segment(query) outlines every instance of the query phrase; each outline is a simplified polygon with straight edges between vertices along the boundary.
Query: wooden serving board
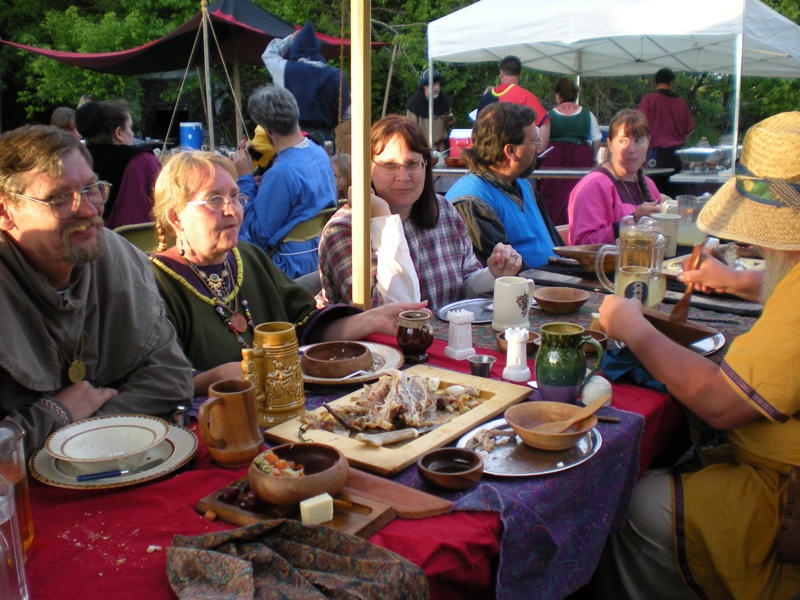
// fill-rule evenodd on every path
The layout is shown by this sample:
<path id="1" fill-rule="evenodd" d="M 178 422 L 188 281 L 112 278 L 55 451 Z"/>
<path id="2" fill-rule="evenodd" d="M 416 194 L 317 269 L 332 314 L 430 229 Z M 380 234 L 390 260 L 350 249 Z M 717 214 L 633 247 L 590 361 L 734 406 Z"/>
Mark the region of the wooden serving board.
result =
<path id="1" fill-rule="evenodd" d="M 413 463 L 428 450 L 445 445 L 484 422 L 501 414 L 510 406 L 520 401 L 532 392 L 528 387 L 424 365 L 416 365 L 403 372 L 428 377 L 438 377 L 441 381 L 440 390 L 455 384 L 475 386 L 480 392 L 481 404 L 416 439 L 386 447 L 373 447 L 349 437 L 322 430 L 308 430 L 303 433 L 304 440 L 332 445 L 341 450 L 349 460 L 351 465 L 386 476 L 395 474 Z M 301 423 L 298 417 L 264 431 L 264 436 L 271 440 L 283 442 L 301 442 L 299 434 Z M 333 407 L 348 403 L 361 394 L 359 390 L 330 403 Z M 321 407 L 316 410 L 323 414 L 326 410 Z"/>
<path id="2" fill-rule="evenodd" d="M 335 497 L 333 520 L 322 525 L 365 538 L 380 530 L 397 516 L 404 518 L 420 518 L 444 514 L 451 510 L 452 502 L 379 477 L 350 468 L 346 486 Z M 197 501 L 195 508 L 201 515 L 212 510 L 219 519 L 233 524 L 243 526 L 269 519 L 290 518 L 299 519 L 299 506 L 280 506 L 265 504 L 257 511 L 249 511 L 218 499 L 222 488 Z"/>

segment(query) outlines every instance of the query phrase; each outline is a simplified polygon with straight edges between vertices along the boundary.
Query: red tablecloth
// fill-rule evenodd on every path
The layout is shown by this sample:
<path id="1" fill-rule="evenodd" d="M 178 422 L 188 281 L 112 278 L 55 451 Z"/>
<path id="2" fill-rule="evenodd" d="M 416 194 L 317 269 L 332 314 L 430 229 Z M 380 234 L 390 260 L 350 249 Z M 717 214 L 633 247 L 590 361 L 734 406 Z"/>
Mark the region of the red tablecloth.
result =
<path id="1" fill-rule="evenodd" d="M 59 489 L 32 482 L 31 490 L 35 535 L 27 566 L 28 581 L 33 599 L 105 598 L 154 600 L 173 597 L 165 576 L 165 552 L 174 534 L 198 534 L 231 527 L 223 522 L 208 522 L 192 509 L 196 501 L 242 475 L 245 469 L 231 471 L 213 466 L 202 448 L 195 468 L 152 483 L 114 490 L 91 492 Z M 498 555 L 501 526 L 498 513 L 461 512 L 419 520 L 395 520 L 372 537 L 371 541 L 395 551 L 422 566 L 429 578 L 432 599 L 492 598 L 493 571 Z M 682 415 L 675 402 L 663 394 L 628 385 L 614 385 L 614 407 L 642 414 L 647 422 L 641 448 L 640 467 L 645 468 L 664 445 Z M 430 364 L 459 371 L 468 371 L 467 361 L 455 361 L 444 356 L 445 341 L 436 340 L 430 350 Z M 493 377 L 500 378 L 506 357 L 492 350 L 480 350 L 498 357 L 492 372 Z M 373 341 L 393 345 L 395 341 L 391 336 L 372 336 Z"/>

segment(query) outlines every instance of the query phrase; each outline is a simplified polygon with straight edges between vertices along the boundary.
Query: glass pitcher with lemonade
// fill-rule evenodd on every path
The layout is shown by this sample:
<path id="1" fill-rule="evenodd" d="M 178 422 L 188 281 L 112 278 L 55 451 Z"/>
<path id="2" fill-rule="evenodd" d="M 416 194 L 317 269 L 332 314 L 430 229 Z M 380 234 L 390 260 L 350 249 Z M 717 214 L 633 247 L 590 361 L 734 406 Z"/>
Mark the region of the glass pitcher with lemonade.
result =
<path id="1" fill-rule="evenodd" d="M 634 222 L 633 217 L 624 217 L 620 224 L 620 234 L 615 246 L 605 245 L 598 250 L 595 267 L 598 279 L 609 291 L 624 297 L 640 299 L 643 305 L 650 307 L 657 305 L 663 300 L 666 290 L 666 278 L 661 271 L 664 256 L 665 240 L 656 221 L 649 217 L 642 217 L 638 223 Z M 607 254 L 615 254 L 615 280 L 613 284 L 603 270 L 604 259 Z"/>

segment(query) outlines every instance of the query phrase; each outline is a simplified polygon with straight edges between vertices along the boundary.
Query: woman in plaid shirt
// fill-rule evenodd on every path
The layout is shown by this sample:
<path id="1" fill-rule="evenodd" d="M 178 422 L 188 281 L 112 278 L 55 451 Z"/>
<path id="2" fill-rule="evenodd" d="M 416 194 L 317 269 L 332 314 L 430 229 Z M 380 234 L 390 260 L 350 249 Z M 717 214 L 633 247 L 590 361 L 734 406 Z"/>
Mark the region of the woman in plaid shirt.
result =
<path id="1" fill-rule="evenodd" d="M 464 223 L 451 203 L 434 192 L 430 154 L 424 134 L 414 122 L 400 115 L 388 115 L 373 125 L 371 132 L 372 176 L 371 217 L 372 304 L 379 305 L 390 302 L 427 300 L 433 310 L 461 298 L 477 296 L 492 291 L 495 277 L 517 274 L 522 260 L 510 245 L 497 244 L 484 269 L 475 256 Z M 334 214 L 323 231 L 320 244 L 320 270 L 323 289 L 320 296 L 324 304 L 352 301 L 351 228 L 351 208 L 349 203 Z"/>

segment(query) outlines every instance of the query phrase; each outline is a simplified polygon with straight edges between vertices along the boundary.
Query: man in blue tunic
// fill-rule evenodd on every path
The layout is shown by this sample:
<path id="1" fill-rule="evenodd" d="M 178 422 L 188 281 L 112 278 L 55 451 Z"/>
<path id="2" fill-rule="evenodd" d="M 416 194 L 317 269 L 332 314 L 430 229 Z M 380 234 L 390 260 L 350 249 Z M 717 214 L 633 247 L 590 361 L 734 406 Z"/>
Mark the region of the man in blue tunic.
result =
<path id="1" fill-rule="evenodd" d="M 541 206 L 531 184 L 526 178 L 532 171 L 536 155 L 538 136 L 534 112 L 530 107 L 512 103 L 493 103 L 480 112 L 472 134 L 472 148 L 462 151 L 470 173 L 457 181 L 446 194 L 447 199 L 453 202 L 467 225 L 478 258 L 485 263 L 495 244 L 500 242 L 512 245 L 524 260 L 523 269 L 547 264 L 549 256 L 553 256 L 553 246 L 561 243 L 560 237 Z"/>

